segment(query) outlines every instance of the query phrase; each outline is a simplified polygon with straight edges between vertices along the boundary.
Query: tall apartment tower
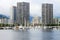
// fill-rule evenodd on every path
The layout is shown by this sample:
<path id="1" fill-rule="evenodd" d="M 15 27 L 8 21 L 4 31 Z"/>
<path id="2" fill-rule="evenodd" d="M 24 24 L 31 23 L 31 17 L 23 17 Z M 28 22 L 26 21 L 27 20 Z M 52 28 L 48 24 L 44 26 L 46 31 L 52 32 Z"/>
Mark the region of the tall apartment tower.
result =
<path id="1" fill-rule="evenodd" d="M 44 25 L 49 24 L 53 24 L 53 4 L 44 3 L 43 5 L 42 3 L 42 22 Z"/>
<path id="2" fill-rule="evenodd" d="M 18 7 L 14 6 L 13 7 L 13 22 L 15 25 L 16 21 L 16 8 Z"/>
<path id="3" fill-rule="evenodd" d="M 29 22 L 29 14 L 30 16 L 29 11 L 29 3 L 27 2 L 18 2 L 17 5 L 17 23 L 21 25 L 25 25 L 26 23 L 26 26 Z"/>

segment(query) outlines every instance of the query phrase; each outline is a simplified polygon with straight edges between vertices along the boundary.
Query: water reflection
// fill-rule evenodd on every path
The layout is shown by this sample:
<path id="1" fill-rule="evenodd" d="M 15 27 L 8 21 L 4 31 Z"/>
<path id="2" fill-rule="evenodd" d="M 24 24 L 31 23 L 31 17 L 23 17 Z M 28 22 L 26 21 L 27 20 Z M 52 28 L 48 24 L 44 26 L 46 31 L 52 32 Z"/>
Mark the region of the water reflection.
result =
<path id="1" fill-rule="evenodd" d="M 23 30 L 0 30 L 0 40 L 60 40 L 60 30 L 56 30 L 48 29 L 25 29 Z"/>
<path id="2" fill-rule="evenodd" d="M 13 34 L 13 39 L 16 40 L 29 40 L 29 32 L 26 30 L 15 30 Z"/>
<path id="3" fill-rule="evenodd" d="M 42 40 L 53 40 L 53 30 L 51 29 L 46 29 L 42 31 Z"/>
<path id="4" fill-rule="evenodd" d="M 30 40 L 42 40 L 42 34 L 41 36 L 42 33 L 40 29 L 32 29 L 29 31 L 30 35 L 29 38 L 30 36 Z"/>

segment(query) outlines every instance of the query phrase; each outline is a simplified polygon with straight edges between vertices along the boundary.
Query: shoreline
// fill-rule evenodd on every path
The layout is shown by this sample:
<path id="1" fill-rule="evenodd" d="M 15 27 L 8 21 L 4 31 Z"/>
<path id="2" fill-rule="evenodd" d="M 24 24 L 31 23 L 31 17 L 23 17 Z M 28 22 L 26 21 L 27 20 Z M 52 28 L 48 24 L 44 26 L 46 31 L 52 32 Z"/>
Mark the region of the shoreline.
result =
<path id="1" fill-rule="evenodd" d="M 24 29 L 60 29 L 60 26 L 37 26 L 31 27 L 33 26 L 27 27 L 20 27 L 20 29 L 18 25 L 18 28 L 14 27 L 0 27 L 0 30 L 13 30 L 17 29 L 15 30 Z"/>

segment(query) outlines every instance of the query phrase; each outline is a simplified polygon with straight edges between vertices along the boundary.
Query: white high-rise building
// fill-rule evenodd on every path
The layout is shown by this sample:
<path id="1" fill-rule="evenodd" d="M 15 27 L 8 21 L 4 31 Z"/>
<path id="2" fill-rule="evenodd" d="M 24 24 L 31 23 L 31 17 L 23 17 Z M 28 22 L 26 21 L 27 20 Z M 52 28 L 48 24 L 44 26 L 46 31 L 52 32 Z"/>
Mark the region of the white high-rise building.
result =
<path id="1" fill-rule="evenodd" d="M 30 23 L 34 26 L 39 26 L 40 24 L 40 17 L 36 16 L 34 18 L 33 16 L 32 23 Z"/>

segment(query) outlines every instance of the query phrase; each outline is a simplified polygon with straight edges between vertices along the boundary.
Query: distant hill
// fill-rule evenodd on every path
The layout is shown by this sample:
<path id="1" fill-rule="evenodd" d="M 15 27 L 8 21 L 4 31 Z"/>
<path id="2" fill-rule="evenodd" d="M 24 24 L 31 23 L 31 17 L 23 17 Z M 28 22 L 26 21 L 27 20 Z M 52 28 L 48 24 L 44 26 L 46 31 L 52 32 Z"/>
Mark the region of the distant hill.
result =
<path id="1" fill-rule="evenodd" d="M 56 16 L 53 18 L 60 18 L 60 16 Z"/>
<path id="2" fill-rule="evenodd" d="M 0 13 L 0 18 L 5 18 L 9 19 L 10 18 L 5 15 L 1 14 Z"/>
<path id="3" fill-rule="evenodd" d="M 31 15 L 30 18 L 29 16 L 30 22 L 31 22 L 33 18 Z"/>

